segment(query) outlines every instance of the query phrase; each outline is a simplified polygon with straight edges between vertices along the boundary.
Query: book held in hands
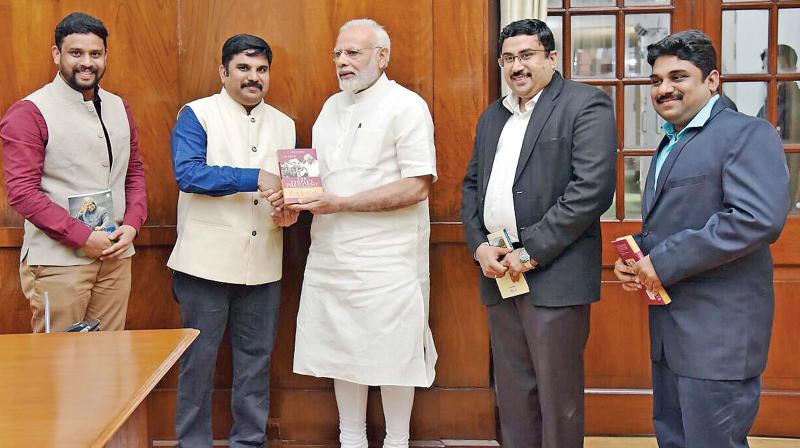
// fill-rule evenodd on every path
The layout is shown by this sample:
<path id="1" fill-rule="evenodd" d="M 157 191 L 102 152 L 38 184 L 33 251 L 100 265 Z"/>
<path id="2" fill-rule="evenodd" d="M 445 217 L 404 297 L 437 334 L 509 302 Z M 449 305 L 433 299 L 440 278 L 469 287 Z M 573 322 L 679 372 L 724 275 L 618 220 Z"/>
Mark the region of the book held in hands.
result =
<path id="1" fill-rule="evenodd" d="M 116 229 L 116 223 L 114 217 L 113 199 L 111 189 L 97 192 L 80 195 L 68 196 L 68 203 L 69 213 L 72 217 L 85 224 L 94 231 L 114 232 Z"/>
<path id="2" fill-rule="evenodd" d="M 642 259 L 644 255 L 632 235 L 627 235 L 614 240 L 612 243 L 624 263 L 629 266 L 633 266 L 637 262 Z M 649 291 L 645 289 L 640 290 L 648 305 L 662 306 L 671 303 L 671 298 L 662 286 L 656 291 Z"/>
<path id="3" fill-rule="evenodd" d="M 529 293 L 529 287 L 525 278 L 524 273 L 521 273 L 518 281 L 513 281 L 508 270 L 504 276 L 495 279 L 502 297 L 504 299 L 524 294 Z M 506 229 L 488 234 L 487 236 L 489 246 L 513 249 L 513 245 Z"/>
<path id="4" fill-rule="evenodd" d="M 304 149 L 281 149 L 277 151 L 285 204 L 295 204 L 300 199 L 311 197 L 321 194 L 323 190 L 316 150 L 309 148 Z"/>

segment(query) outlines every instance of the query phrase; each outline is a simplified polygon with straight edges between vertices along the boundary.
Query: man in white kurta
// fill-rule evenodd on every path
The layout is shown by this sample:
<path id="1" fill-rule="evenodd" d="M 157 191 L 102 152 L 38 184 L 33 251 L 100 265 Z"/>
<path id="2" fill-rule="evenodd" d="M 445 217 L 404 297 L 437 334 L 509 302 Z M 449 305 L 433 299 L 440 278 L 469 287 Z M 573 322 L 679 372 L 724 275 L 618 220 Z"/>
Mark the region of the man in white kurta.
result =
<path id="1" fill-rule="evenodd" d="M 312 241 L 303 284 L 297 324 L 294 373 L 333 378 L 339 407 L 342 447 L 366 447 L 365 420 L 367 385 L 380 385 L 387 424 L 386 447 L 408 446 L 408 425 L 415 386 L 429 387 L 434 379 L 436 354 L 428 322 L 429 273 L 428 248 L 430 231 L 427 195 L 436 176 L 433 125 L 428 106 L 419 95 L 388 79 L 383 72 L 389 60 L 389 39 L 382 27 L 366 18 L 343 25 L 333 54 L 342 91 L 329 98 L 314 124 L 312 138 L 319 157 L 320 170 L 325 194 L 292 208 L 314 212 L 311 234 Z"/>

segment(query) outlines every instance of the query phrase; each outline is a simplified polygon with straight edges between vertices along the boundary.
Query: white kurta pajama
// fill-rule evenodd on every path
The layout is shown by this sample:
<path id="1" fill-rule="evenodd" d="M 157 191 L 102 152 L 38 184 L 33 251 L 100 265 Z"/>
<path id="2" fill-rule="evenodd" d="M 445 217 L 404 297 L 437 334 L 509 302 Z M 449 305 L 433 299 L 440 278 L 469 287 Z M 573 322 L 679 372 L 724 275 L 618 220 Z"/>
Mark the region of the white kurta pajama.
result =
<path id="1" fill-rule="evenodd" d="M 428 324 L 429 275 L 428 248 L 430 234 L 428 200 L 395 211 L 314 215 L 311 231 L 311 246 L 305 272 L 298 315 L 293 369 L 295 373 L 339 379 L 366 385 L 431 386 L 435 374 L 434 367 L 437 356 Z M 436 176 L 433 124 L 427 105 L 422 98 L 383 76 L 372 86 L 359 94 L 341 92 L 328 99 L 314 125 L 312 134 L 313 146 L 317 149 L 324 190 L 336 195 L 347 196 L 385 185 L 403 178 L 426 175 Z"/>

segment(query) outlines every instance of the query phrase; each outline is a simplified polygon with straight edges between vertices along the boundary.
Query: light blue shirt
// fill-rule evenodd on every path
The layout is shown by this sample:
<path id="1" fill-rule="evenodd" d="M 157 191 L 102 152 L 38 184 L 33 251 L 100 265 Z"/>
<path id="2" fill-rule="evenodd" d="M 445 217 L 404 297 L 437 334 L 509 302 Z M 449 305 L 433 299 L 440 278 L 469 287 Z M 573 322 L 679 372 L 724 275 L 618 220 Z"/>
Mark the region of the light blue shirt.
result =
<path id="1" fill-rule="evenodd" d="M 655 191 L 658 181 L 658 177 L 664 162 L 671 151 L 678 141 L 684 136 L 688 129 L 693 128 L 698 128 L 703 127 L 710 117 L 712 109 L 719 98 L 719 94 L 714 94 L 707 102 L 704 106 L 682 130 L 676 133 L 674 126 L 670 123 L 664 123 L 662 127 L 669 139 L 669 143 L 662 148 L 657 154 L 655 171 L 654 186 Z"/>

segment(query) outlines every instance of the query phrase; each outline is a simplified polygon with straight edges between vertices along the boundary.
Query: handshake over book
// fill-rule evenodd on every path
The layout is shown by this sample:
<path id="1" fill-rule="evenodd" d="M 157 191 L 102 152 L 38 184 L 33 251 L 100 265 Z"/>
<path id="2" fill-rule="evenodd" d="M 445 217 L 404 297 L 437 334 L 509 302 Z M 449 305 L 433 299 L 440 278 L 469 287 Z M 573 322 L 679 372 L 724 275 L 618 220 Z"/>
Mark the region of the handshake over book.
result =
<path id="1" fill-rule="evenodd" d="M 318 159 L 316 149 L 306 148 L 304 149 L 281 149 L 277 151 L 280 170 L 281 183 L 283 188 L 285 204 L 296 204 L 301 199 L 315 196 L 323 192 Z"/>

